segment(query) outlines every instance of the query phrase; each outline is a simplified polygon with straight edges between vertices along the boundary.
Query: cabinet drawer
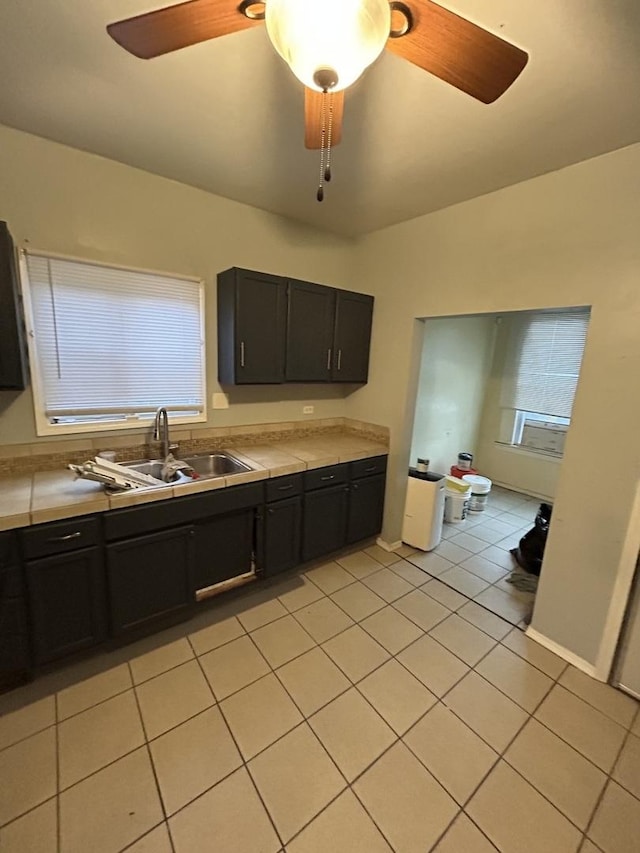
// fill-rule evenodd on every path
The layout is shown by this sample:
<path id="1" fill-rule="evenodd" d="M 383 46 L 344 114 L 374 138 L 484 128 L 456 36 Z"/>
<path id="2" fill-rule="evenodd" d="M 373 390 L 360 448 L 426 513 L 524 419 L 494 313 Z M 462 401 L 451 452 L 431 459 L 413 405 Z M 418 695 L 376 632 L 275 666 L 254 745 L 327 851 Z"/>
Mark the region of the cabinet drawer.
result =
<path id="1" fill-rule="evenodd" d="M 311 470 L 304 473 L 304 480 L 305 490 L 308 491 L 329 486 L 336 485 L 347 482 L 348 472 L 348 464 L 339 464 Z"/>
<path id="2" fill-rule="evenodd" d="M 356 461 L 350 463 L 350 470 L 351 478 L 355 479 L 376 474 L 385 473 L 387 465 L 387 455 L 383 455 Z"/>
<path id="3" fill-rule="evenodd" d="M 24 530 L 21 534 L 24 548 L 24 553 L 27 560 L 53 555 L 94 545 L 99 542 L 99 523 L 96 517 L 83 517 L 60 522 L 42 525 Z"/>
<path id="4" fill-rule="evenodd" d="M 300 472 L 295 474 L 287 475 L 268 480 L 266 483 L 266 501 L 271 502 L 298 495 L 302 492 L 303 478 Z"/>

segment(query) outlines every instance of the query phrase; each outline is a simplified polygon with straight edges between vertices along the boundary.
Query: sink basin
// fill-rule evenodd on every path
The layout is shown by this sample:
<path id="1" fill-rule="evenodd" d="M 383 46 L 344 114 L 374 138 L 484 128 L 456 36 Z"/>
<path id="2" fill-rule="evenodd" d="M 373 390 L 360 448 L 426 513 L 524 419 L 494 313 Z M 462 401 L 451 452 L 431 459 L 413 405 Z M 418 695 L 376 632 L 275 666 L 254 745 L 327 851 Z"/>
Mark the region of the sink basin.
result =
<path id="1" fill-rule="evenodd" d="M 122 463 L 127 467 L 139 473 L 146 474 L 161 480 L 162 478 L 162 470 L 164 464 L 162 460 L 140 460 L 138 461 Z M 176 474 L 169 480 L 172 482 L 181 478 Z"/>
<path id="2" fill-rule="evenodd" d="M 199 476 L 201 478 L 206 478 L 217 477 L 250 471 L 251 468 L 226 452 L 215 452 L 213 453 L 183 457 L 183 461 L 190 465 Z"/>
<path id="3" fill-rule="evenodd" d="M 187 463 L 198 475 L 199 479 L 215 478 L 253 470 L 248 466 L 241 462 L 230 454 L 223 451 L 182 457 L 180 461 Z M 139 460 L 122 464 L 140 473 L 148 474 L 158 479 L 162 479 L 161 475 L 163 466 L 163 460 Z M 186 475 L 182 472 L 178 472 L 170 478 L 169 482 L 184 481 Z"/>

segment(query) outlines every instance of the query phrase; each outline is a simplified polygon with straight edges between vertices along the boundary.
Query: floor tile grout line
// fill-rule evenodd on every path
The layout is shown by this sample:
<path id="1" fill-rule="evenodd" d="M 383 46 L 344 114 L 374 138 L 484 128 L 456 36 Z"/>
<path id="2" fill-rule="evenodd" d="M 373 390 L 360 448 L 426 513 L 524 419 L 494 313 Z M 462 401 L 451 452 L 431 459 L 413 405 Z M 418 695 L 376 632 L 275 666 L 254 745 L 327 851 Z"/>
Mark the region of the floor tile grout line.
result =
<path id="1" fill-rule="evenodd" d="M 147 837 L 161 826 L 165 826 L 167 829 L 167 833 L 169 836 L 172 853 L 176 853 L 175 852 L 169 830 L 167 819 L 165 818 L 153 826 L 146 830 L 144 834 L 140 836 L 130 843 L 125 847 L 120 849 L 117 853 L 126 853 L 141 841 Z"/>
<path id="2" fill-rule="evenodd" d="M 602 790 L 590 817 L 587 827 L 591 824 L 599 803 L 608 785 L 610 776 L 574 747 L 562 738 L 554 731 L 539 721 L 535 715 L 556 685 L 567 667 L 565 667 L 555 680 L 551 688 L 538 703 L 532 712 L 526 712 L 530 715 L 500 754 L 498 760 L 492 770 L 502 761 L 506 762 L 513 771 L 519 776 L 560 814 L 580 832 L 582 836 L 581 845 L 586 835 L 587 829 L 582 829 L 567 815 L 543 792 L 524 776 L 519 769 L 512 765 L 505 756 L 510 748 L 531 720 L 538 722 L 569 747 L 603 773 L 607 778 Z M 479 784 L 465 805 L 465 808 L 477 792 L 480 786 Z M 489 774 L 484 777 L 482 784 Z M 471 819 L 471 815 L 466 815 Z"/>
<path id="3" fill-rule="evenodd" d="M 61 830 L 61 813 L 60 790 L 60 750 L 59 735 L 58 712 L 58 696 L 54 693 L 54 708 L 55 730 L 56 768 L 56 847 L 57 853 L 60 853 L 62 845 Z"/>
<path id="4" fill-rule="evenodd" d="M 239 744 L 228 721 L 220 702 L 216 704 L 228 733 L 236 749 L 241 762 L 240 767 L 235 769 L 232 773 L 243 767 L 269 820 L 276 836 L 276 837 L 284 850 L 284 844 L 281 835 L 256 783 L 250 771 Z M 202 674 L 205 679 L 215 700 L 216 698 L 215 692 L 209 683 L 199 658 L 197 658 Z M 197 799 L 215 787 L 224 779 L 219 781 L 184 806 L 185 808 Z M 182 808 L 174 813 L 176 815 Z M 226 779 L 232 774 L 227 774 Z"/>
<path id="5" fill-rule="evenodd" d="M 152 754 L 148 737 L 147 729 L 135 683 L 133 687 L 134 698 L 136 703 L 144 738 L 144 745 L 153 776 L 157 794 L 165 823 L 167 820 L 167 813 L 158 776 Z M 133 683 L 133 674 L 130 662 L 128 664 L 130 677 Z M 170 838 L 171 847 L 174 853 L 175 850 L 172 839 Z"/>
<path id="6" fill-rule="evenodd" d="M 43 727 L 33 731 L 26 735 L 0 748 L 0 759 L 4 752 L 22 743 L 39 734 L 41 734 L 57 725 L 55 721 Z M 51 694 L 54 696 L 57 694 Z"/>

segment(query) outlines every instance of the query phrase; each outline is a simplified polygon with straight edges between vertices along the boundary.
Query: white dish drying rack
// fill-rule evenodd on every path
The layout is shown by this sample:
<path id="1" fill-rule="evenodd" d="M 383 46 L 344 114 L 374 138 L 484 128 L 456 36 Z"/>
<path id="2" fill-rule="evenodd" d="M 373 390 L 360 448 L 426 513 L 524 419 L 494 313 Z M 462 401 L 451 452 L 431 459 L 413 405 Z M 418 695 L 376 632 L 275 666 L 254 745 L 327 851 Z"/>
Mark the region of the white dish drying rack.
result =
<path id="1" fill-rule="evenodd" d="M 75 473 L 77 478 L 82 478 L 101 483 L 111 489 L 118 490 L 126 490 L 162 486 L 168 485 L 164 481 L 148 474 L 142 473 L 123 465 L 96 456 L 93 461 L 89 460 L 81 464 L 69 464 L 68 468 Z"/>

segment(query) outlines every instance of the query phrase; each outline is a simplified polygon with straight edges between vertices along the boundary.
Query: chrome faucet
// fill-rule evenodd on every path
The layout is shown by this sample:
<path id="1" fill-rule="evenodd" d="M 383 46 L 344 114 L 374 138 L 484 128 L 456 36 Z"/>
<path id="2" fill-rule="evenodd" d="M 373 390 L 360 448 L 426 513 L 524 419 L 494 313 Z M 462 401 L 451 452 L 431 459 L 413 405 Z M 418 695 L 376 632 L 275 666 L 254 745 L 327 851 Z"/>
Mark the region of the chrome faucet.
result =
<path id="1" fill-rule="evenodd" d="M 165 407 L 161 407 L 156 410 L 154 424 L 153 437 L 154 441 L 158 441 L 162 443 L 162 454 L 163 460 L 167 458 L 172 450 L 177 449 L 177 445 L 170 444 L 168 416 L 167 411 Z"/>

